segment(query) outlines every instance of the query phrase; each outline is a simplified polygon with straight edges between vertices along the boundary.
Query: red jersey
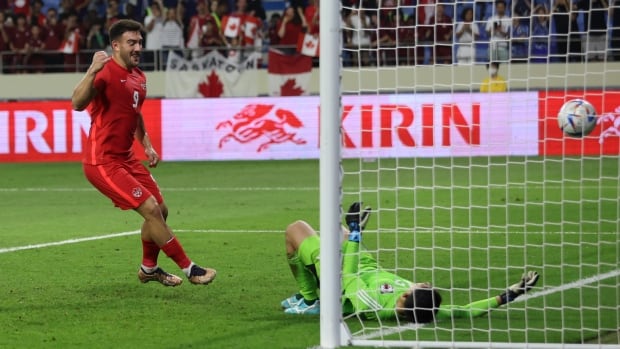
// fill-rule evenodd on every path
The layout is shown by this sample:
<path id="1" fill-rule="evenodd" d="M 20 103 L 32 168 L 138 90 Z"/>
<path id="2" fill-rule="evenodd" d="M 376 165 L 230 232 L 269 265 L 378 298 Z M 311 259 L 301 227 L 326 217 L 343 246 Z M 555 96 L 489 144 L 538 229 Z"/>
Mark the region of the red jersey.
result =
<path id="1" fill-rule="evenodd" d="M 97 165 L 113 161 L 124 161 L 134 157 L 132 149 L 139 114 L 146 96 L 146 78 L 143 72 L 138 68 L 128 70 L 120 66 L 113 58 L 96 74 L 94 85 L 97 93 L 90 103 L 91 125 L 88 140 L 85 145 L 83 163 Z"/>

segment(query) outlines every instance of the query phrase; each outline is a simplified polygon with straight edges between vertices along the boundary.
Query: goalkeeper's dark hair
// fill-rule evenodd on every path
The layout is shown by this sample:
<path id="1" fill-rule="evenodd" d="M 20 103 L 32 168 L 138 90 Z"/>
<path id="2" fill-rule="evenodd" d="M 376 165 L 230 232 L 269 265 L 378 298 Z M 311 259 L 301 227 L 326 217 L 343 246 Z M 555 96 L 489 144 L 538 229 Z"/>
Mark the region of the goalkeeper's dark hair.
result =
<path id="1" fill-rule="evenodd" d="M 406 297 L 404 304 L 405 311 L 403 312 L 403 316 L 406 321 L 417 323 L 426 323 L 435 321 L 435 316 L 442 301 L 441 296 L 434 288 L 417 288 Z"/>
<path id="2" fill-rule="evenodd" d="M 145 31 L 141 23 L 134 20 L 128 19 L 122 19 L 117 21 L 111 25 L 109 31 L 109 35 L 110 43 L 115 40 L 117 40 L 126 32 Z"/>

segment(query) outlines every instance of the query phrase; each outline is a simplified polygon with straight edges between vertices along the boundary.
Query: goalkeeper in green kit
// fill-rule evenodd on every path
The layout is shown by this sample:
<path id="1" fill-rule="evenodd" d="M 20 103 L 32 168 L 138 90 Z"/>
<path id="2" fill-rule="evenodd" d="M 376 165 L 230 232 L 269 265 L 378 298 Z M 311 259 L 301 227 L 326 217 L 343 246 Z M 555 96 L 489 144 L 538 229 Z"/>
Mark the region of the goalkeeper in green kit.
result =
<path id="1" fill-rule="evenodd" d="M 536 271 L 527 271 L 518 282 L 499 295 L 464 305 L 443 305 L 441 295 L 428 283 L 414 283 L 395 274 L 382 269 L 371 255 L 360 247 L 362 232 L 369 218 L 370 208 L 362 209 L 361 202 L 356 202 L 350 206 L 346 218 L 347 228 L 343 228 L 344 241 L 342 245 L 343 260 L 342 265 L 342 305 L 344 314 L 358 313 L 368 319 L 400 319 L 417 323 L 425 323 L 443 319 L 473 317 L 484 315 L 493 309 L 512 301 L 534 287 L 540 276 Z M 286 230 L 286 249 L 288 262 L 299 289 L 297 293 L 280 303 L 286 314 L 302 314 L 309 315 L 320 314 L 319 286 L 320 266 L 320 242 L 318 234 L 307 222 L 299 220 L 289 225 Z"/>

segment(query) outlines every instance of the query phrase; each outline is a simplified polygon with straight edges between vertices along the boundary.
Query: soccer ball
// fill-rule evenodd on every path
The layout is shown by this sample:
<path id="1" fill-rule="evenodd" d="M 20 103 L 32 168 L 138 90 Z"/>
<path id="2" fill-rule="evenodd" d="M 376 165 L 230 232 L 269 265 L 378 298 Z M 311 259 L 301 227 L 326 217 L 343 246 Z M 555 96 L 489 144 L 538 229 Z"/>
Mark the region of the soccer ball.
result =
<path id="1" fill-rule="evenodd" d="M 559 128 L 568 136 L 577 137 L 582 137 L 587 135 L 592 132 L 596 125 L 597 121 L 596 111 L 592 104 L 585 100 L 581 99 L 573 99 L 566 102 L 561 108 L 557 116 Z"/>

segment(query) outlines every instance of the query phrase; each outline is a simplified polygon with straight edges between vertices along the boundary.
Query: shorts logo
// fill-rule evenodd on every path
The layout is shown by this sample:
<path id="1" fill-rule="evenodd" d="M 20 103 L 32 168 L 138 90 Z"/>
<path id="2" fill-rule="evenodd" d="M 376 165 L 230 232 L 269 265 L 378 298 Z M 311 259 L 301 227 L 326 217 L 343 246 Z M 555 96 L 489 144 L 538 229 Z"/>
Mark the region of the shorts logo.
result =
<path id="1" fill-rule="evenodd" d="M 142 196 L 142 192 L 141 188 L 137 187 L 137 188 L 132 189 L 132 193 L 133 197 L 138 198 L 140 198 Z"/>
<path id="2" fill-rule="evenodd" d="M 387 283 L 385 283 L 380 286 L 380 293 L 384 294 L 387 293 L 394 293 L 394 290 L 392 285 Z"/>

